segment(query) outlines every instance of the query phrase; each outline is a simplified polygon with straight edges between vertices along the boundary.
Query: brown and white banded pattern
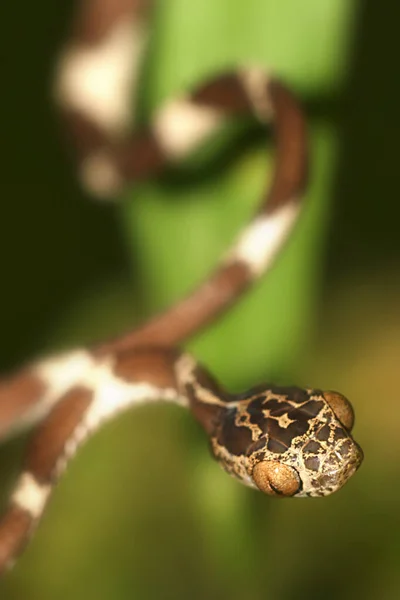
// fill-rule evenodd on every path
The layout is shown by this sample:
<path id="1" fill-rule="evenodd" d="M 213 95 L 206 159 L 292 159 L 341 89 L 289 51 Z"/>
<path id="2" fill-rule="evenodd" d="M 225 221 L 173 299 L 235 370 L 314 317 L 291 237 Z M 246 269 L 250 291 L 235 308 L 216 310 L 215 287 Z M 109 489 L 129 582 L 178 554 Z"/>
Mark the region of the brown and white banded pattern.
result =
<path id="1" fill-rule="evenodd" d="M 144 25 L 152 4 L 147 0 L 83 0 L 69 41 L 59 62 L 55 95 L 74 146 L 83 183 L 97 196 L 114 195 L 124 186 L 160 172 L 167 164 L 185 157 L 217 129 L 225 119 L 248 113 L 263 123 L 273 119 L 276 141 L 276 162 L 272 185 L 262 196 L 258 212 L 241 233 L 209 278 L 184 299 L 143 325 L 91 349 L 78 349 L 35 362 L 0 381 L 0 439 L 27 425 L 34 428 L 22 469 L 0 525 L 0 572 L 13 564 L 40 520 L 55 484 L 80 445 L 102 424 L 123 410 L 152 401 L 171 401 L 189 409 L 210 438 L 213 453 L 223 468 L 245 484 L 275 496 L 324 496 L 338 490 L 361 464 L 362 452 L 351 436 L 353 413 L 349 403 L 341 394 L 308 389 L 259 386 L 242 395 L 230 395 L 194 358 L 175 347 L 217 317 L 270 268 L 297 220 L 306 180 L 307 158 L 304 117 L 295 99 L 285 86 L 258 67 L 219 75 L 188 95 L 172 100 L 158 110 L 147 128 L 131 131 L 132 111 L 129 95 L 137 80 L 147 33 Z"/>

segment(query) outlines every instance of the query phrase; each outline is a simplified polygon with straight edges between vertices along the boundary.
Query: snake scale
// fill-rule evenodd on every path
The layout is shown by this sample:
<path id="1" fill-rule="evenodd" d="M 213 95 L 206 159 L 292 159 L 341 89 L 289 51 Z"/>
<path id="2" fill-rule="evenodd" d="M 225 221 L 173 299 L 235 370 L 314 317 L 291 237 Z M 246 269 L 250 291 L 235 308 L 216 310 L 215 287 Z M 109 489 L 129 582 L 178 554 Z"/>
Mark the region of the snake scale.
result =
<path id="1" fill-rule="evenodd" d="M 75 149 L 82 183 L 96 196 L 114 196 L 126 185 L 160 172 L 167 165 L 188 155 L 228 118 L 250 113 L 263 124 L 273 121 L 276 143 L 275 169 L 269 191 L 265 192 L 257 213 L 207 280 L 184 299 L 140 327 L 110 341 L 39 360 L 0 380 L 0 437 L 5 438 L 15 430 L 27 426 L 34 428 L 21 471 L 0 524 L 0 573 L 13 565 L 37 526 L 56 483 L 80 445 L 104 423 L 123 410 L 153 401 L 169 401 L 188 408 L 207 433 L 214 457 L 225 470 L 245 484 L 273 496 L 313 497 L 325 496 L 339 489 L 361 465 L 363 453 L 352 437 L 353 411 L 347 399 L 337 392 L 260 385 L 241 395 L 230 395 L 196 359 L 176 346 L 216 318 L 269 269 L 299 218 L 307 172 L 307 145 L 303 113 L 287 87 L 258 67 L 222 74 L 157 110 L 149 126 L 135 131 L 131 126 L 132 108 L 128 92 L 136 86 L 146 36 L 146 25 L 151 7 L 149 0 L 82 0 L 57 69 L 56 98 L 71 142 Z"/>

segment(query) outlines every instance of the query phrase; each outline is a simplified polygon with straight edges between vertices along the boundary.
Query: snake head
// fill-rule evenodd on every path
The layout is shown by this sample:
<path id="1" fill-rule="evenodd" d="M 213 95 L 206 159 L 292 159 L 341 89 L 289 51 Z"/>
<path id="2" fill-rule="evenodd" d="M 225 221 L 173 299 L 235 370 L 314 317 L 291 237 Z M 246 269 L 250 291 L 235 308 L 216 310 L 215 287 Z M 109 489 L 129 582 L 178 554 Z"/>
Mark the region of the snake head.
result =
<path id="1" fill-rule="evenodd" d="M 269 495 L 305 497 L 326 496 L 341 488 L 362 463 L 363 452 L 350 434 L 355 418 L 350 402 L 342 395 L 336 392 L 323 392 L 311 389 L 268 387 L 240 396 L 238 401 L 232 403 L 212 443 L 214 453 L 225 469 L 248 485 L 258 488 Z"/>

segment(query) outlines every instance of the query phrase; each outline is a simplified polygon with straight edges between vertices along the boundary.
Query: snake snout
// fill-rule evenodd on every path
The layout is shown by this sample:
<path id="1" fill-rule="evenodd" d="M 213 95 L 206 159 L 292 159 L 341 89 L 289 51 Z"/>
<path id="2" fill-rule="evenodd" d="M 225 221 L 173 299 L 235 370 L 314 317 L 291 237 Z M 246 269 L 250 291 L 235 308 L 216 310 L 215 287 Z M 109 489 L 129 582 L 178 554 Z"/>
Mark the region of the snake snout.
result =
<path id="1" fill-rule="evenodd" d="M 364 456 L 361 447 L 350 437 L 345 440 L 337 443 L 323 465 L 321 475 L 320 482 L 321 495 L 328 495 L 338 490 L 347 482 L 360 466 Z"/>
<path id="2" fill-rule="evenodd" d="M 309 496 L 320 497 L 329 495 L 340 489 L 351 477 L 361 465 L 363 458 L 363 453 L 359 445 L 353 440 L 352 436 L 338 424 L 332 431 L 334 439 L 323 441 L 312 440 L 305 445 L 302 452 L 302 457 L 297 465 L 303 486 L 299 496 Z"/>

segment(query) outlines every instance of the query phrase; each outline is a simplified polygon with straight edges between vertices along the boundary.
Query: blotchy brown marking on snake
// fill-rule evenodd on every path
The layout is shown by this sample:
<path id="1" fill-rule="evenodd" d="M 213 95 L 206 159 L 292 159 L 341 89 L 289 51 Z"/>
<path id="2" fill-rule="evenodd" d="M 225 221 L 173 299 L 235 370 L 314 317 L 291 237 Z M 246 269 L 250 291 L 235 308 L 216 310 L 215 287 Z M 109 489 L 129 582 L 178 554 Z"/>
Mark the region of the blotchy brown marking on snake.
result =
<path id="1" fill-rule="evenodd" d="M 305 445 L 303 449 L 303 453 L 308 454 L 316 454 L 323 449 L 321 445 L 317 442 L 312 440 L 313 441 L 310 441 Z"/>
<path id="2" fill-rule="evenodd" d="M 118 22 L 125 18 L 130 19 L 134 18 L 141 19 L 145 17 L 152 5 L 152 1 L 147 0 L 108 0 L 84 0 L 81 4 L 75 19 L 72 33 L 72 37 L 90 46 L 99 43 L 108 34 L 114 23 Z"/>
<path id="3" fill-rule="evenodd" d="M 250 400 L 246 411 L 249 416 L 249 421 L 250 423 L 258 426 L 263 433 L 265 431 L 264 427 L 265 417 L 263 413 L 263 409 L 266 408 L 265 403 L 266 401 L 265 394 Z"/>
<path id="4" fill-rule="evenodd" d="M 174 374 L 174 364 L 180 353 L 171 349 L 170 351 L 154 349 L 149 349 L 143 349 L 139 352 L 134 350 L 119 353 L 116 358 L 115 365 L 113 369 L 114 375 L 129 383 L 142 382 L 148 383 L 159 388 L 177 388 L 176 378 Z"/>
<path id="5" fill-rule="evenodd" d="M 342 455 L 340 456 L 346 457 L 349 453 L 351 449 L 352 444 L 351 444 L 350 440 L 345 440 L 340 446 L 338 450 L 338 452 Z"/>
<path id="6" fill-rule="evenodd" d="M 81 420 L 93 397 L 93 392 L 83 387 L 73 389 L 64 395 L 63 399 L 56 405 L 43 423 L 37 429 L 28 445 L 27 456 L 23 471 L 32 473 L 39 484 L 46 484 L 51 483 L 54 475 L 54 470 L 59 460 L 63 456 L 65 441 L 70 438 L 77 425 Z M 53 434 L 57 430 L 57 437 Z"/>
<path id="7" fill-rule="evenodd" d="M 271 416 L 275 416 L 277 417 L 281 416 L 285 413 L 289 415 L 289 411 L 293 410 L 293 406 L 288 402 L 274 398 L 265 401 L 265 394 L 264 396 L 264 401 L 260 397 L 260 402 L 258 406 L 258 411 L 261 411 L 264 407 L 265 402 L 265 408 L 267 408 Z M 252 405 L 249 409 L 249 413 L 252 414 L 256 405 L 258 401 L 252 401 Z"/>
<path id="8" fill-rule="evenodd" d="M 287 451 L 288 447 L 287 445 L 271 437 L 269 437 L 267 443 L 267 447 L 269 451 L 279 454 L 281 454 Z"/>
<path id="9" fill-rule="evenodd" d="M 308 418 L 308 419 L 316 417 L 322 409 L 324 405 L 322 401 L 310 400 L 304 404 L 300 407 L 289 412 L 291 418 L 294 419 L 300 418 L 300 415 L 303 415 L 303 418 Z"/>
<path id="10" fill-rule="evenodd" d="M 302 404 L 309 399 L 309 393 L 307 390 L 300 388 L 296 386 L 278 386 L 270 385 L 269 390 L 271 395 L 277 395 L 276 401 L 281 401 L 283 395 L 290 399 L 290 404 Z M 313 394 L 317 391 L 313 390 Z"/>
<path id="11" fill-rule="evenodd" d="M 229 409 L 224 416 L 223 423 L 217 438 L 218 444 L 227 448 L 230 453 L 237 456 L 246 454 L 249 447 L 253 443 L 251 430 L 247 427 L 241 427 L 236 425 L 235 421 L 237 413 L 237 409 Z"/>
<path id="12" fill-rule="evenodd" d="M 147 129 L 132 132 L 125 140 L 117 145 L 113 144 L 106 133 L 96 124 L 74 109 L 64 109 L 63 114 L 67 139 L 71 145 L 76 146 L 76 151 L 80 161 L 99 152 L 106 156 L 121 176 L 132 183 L 144 180 L 162 171 L 165 167 L 165 155 L 151 131 Z"/>
<path id="13" fill-rule="evenodd" d="M 273 212 L 277 207 L 282 205 L 288 198 L 299 198 L 306 185 L 308 172 L 307 163 L 307 155 L 302 141 L 306 137 L 304 120 L 298 104 L 292 95 L 276 80 L 272 80 L 269 85 L 269 90 L 274 107 L 274 126 L 277 133 L 276 168 L 273 181 L 267 197 L 269 201 L 266 207 L 266 213 Z"/>
<path id="14" fill-rule="evenodd" d="M 335 429 L 333 437 L 333 441 L 338 441 L 346 436 L 344 429 L 341 427 L 339 426 L 335 428 Z"/>
<path id="15" fill-rule="evenodd" d="M 103 131 L 95 122 L 88 119 L 78 111 L 70 108 L 63 110 L 62 117 L 66 134 L 67 141 L 76 151 L 80 162 L 88 155 L 93 153 L 100 148 L 107 147 L 109 143 L 108 139 Z"/>
<path id="16" fill-rule="evenodd" d="M 307 468 L 313 471 L 319 472 L 318 471 L 320 467 L 320 462 L 318 457 L 316 456 L 309 456 L 304 458 L 304 463 Z"/>
<path id="17" fill-rule="evenodd" d="M 285 428 L 280 427 L 277 421 L 274 419 L 266 418 L 264 428 L 265 433 L 268 433 L 270 439 L 282 445 L 287 449 L 291 446 L 293 439 L 298 436 L 304 435 L 309 430 L 309 424 L 307 419 L 303 419 L 292 423 Z"/>
<path id="18" fill-rule="evenodd" d="M 247 95 L 243 87 L 238 79 L 237 73 L 228 73 L 221 76 L 217 79 L 207 83 L 198 88 L 191 96 L 192 100 L 198 103 L 222 110 L 227 114 L 248 112 L 252 112 L 252 108 Z"/>
<path id="19" fill-rule="evenodd" d="M 144 129 L 133 133 L 125 141 L 113 149 L 112 159 L 120 174 L 128 181 L 132 183 L 144 180 L 152 176 L 156 175 L 164 169 L 166 165 L 165 153 L 159 145 L 151 130 Z"/>
<path id="20" fill-rule="evenodd" d="M 316 438 L 320 441 L 328 441 L 330 434 L 331 430 L 328 424 L 326 424 L 322 427 L 320 428 L 316 435 Z"/>
<path id="21" fill-rule="evenodd" d="M 258 458 L 262 459 L 263 455 L 265 455 L 265 449 L 267 446 L 267 437 L 266 435 L 262 435 L 258 440 L 252 443 L 251 447 L 249 447 L 248 452 L 249 453 L 256 454 L 260 450 L 260 454 Z"/>
<path id="22" fill-rule="evenodd" d="M 11 376 L 0 383 L 0 424 L 1 422 L 0 433 L 2 428 L 6 429 L 9 423 L 18 420 L 19 415 L 23 415 L 24 411 L 37 402 L 37 398 L 40 398 L 47 388 L 31 371 L 27 370 L 21 373 L 16 377 Z M 19 401 L 10 402 L 9 398 L 15 398 Z"/>
<path id="23" fill-rule="evenodd" d="M 17 555 L 21 550 L 21 540 L 24 540 L 24 544 L 25 546 L 29 539 L 29 534 L 32 524 L 32 518 L 26 511 L 18 507 L 10 507 L 6 515 L 0 522 L 0 537 L 1 541 L 0 548 L 0 573 L 2 573 L 7 566 L 7 557 Z"/>
<path id="24" fill-rule="evenodd" d="M 289 445 L 294 437 L 298 435 L 303 435 L 309 427 L 309 419 L 318 415 L 323 406 L 323 402 L 312 400 L 307 401 L 301 407 L 297 405 L 294 408 L 290 402 L 280 401 L 276 399 L 266 400 L 261 397 L 251 401 L 247 411 L 250 416 L 250 422 L 258 427 L 264 433 L 268 433 L 283 443 Z M 281 427 L 276 419 L 270 417 L 278 417 L 286 413 L 288 418 L 294 422 L 287 425 L 287 427 Z M 268 415 L 264 411 L 270 411 Z M 280 405 L 285 409 L 281 410 Z M 269 409 L 272 405 L 272 410 Z"/>

